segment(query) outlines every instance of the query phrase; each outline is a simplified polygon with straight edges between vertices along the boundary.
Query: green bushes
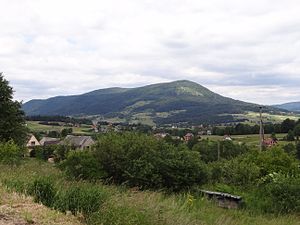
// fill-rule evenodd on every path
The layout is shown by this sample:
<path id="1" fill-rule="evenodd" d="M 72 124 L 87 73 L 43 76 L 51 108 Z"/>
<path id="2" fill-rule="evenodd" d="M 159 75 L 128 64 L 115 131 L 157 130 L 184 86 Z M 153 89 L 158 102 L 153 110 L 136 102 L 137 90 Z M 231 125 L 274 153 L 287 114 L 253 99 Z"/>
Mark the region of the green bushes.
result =
<path id="1" fill-rule="evenodd" d="M 261 179 L 260 184 L 258 185 L 256 190 L 251 193 L 248 200 L 248 208 L 255 211 L 280 214 L 291 213 L 300 213 L 300 178 L 295 177 L 291 177 L 276 173 L 273 173 L 268 175 Z"/>
<path id="2" fill-rule="evenodd" d="M 253 151 L 233 159 L 229 160 L 224 160 L 219 162 L 211 163 L 209 166 L 211 171 L 212 177 L 212 182 L 221 182 L 232 185 L 241 186 L 251 186 L 256 185 L 257 181 L 261 178 L 267 175 L 275 172 L 280 173 L 287 175 L 295 175 L 300 174 L 300 170 L 298 166 L 299 163 L 293 156 L 289 155 L 279 148 L 274 148 L 263 152 Z"/>
<path id="3" fill-rule="evenodd" d="M 106 174 L 101 167 L 98 162 L 95 158 L 91 153 L 90 151 L 72 151 L 68 153 L 67 160 L 66 160 L 62 162 L 59 166 L 60 166 L 60 168 L 64 170 L 66 175 L 70 178 L 74 178 L 78 180 L 82 179 L 87 180 L 96 180 L 106 176 Z"/>
<path id="4" fill-rule="evenodd" d="M 167 189 L 175 191 L 186 189 L 194 185 L 200 185 L 206 182 L 208 178 L 208 171 L 206 165 L 200 160 L 200 156 L 198 152 L 189 150 L 187 147 L 182 145 L 178 147 L 168 144 L 163 141 L 159 141 L 152 137 L 146 135 L 134 133 L 113 134 L 113 133 L 100 138 L 96 144 L 93 154 L 101 167 L 107 174 L 107 178 L 111 179 L 116 183 L 125 183 L 130 186 L 135 186 L 144 189 Z"/>
<path id="5" fill-rule="evenodd" d="M 24 155 L 24 150 L 18 146 L 12 141 L 9 141 L 5 143 L 0 143 L 0 163 L 11 165 L 19 165 Z"/>
<path id="6" fill-rule="evenodd" d="M 231 159 L 249 151 L 248 147 L 244 144 L 236 144 L 231 141 L 220 141 L 219 143 L 215 141 L 207 140 L 203 140 L 198 143 L 198 144 L 194 145 L 193 150 L 199 152 L 203 161 L 207 163 L 215 161 L 219 160 L 218 159 L 218 149 L 219 151 L 219 155 L 221 159 Z"/>
<path id="7" fill-rule="evenodd" d="M 54 157 L 55 162 L 59 162 L 65 159 L 66 159 L 68 152 L 69 154 L 70 149 L 68 146 L 60 145 L 47 145 L 45 146 L 36 146 L 32 151 L 32 156 L 34 156 L 37 158 L 42 160 L 47 161 L 49 157 Z"/>

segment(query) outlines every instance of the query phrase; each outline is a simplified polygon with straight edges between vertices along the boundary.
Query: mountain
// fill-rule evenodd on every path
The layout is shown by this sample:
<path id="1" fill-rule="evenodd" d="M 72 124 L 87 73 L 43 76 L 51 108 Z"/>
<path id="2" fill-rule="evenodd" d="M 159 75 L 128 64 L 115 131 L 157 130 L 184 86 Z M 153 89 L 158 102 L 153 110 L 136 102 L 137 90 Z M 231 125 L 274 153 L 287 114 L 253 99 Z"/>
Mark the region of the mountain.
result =
<path id="1" fill-rule="evenodd" d="M 300 102 L 289 102 L 291 103 L 286 103 L 278 105 L 277 105 L 272 106 L 280 109 L 284 109 L 290 111 L 296 112 L 300 112 Z"/>
<path id="2" fill-rule="evenodd" d="M 96 90 L 82 95 L 64 96 L 55 97 L 44 100 L 31 100 L 23 105 L 23 109 L 27 115 L 100 115 L 106 118 L 116 118 L 127 121 L 149 121 L 160 124 L 185 123 L 195 124 L 200 123 L 212 123 L 231 122 L 235 120 L 232 114 L 240 114 L 250 110 L 256 112 L 260 109 L 258 105 L 244 102 L 221 96 L 196 83 L 185 80 L 156 84 L 135 88 L 112 88 Z M 264 109 L 269 112 L 274 111 L 280 111 L 270 107 Z"/>

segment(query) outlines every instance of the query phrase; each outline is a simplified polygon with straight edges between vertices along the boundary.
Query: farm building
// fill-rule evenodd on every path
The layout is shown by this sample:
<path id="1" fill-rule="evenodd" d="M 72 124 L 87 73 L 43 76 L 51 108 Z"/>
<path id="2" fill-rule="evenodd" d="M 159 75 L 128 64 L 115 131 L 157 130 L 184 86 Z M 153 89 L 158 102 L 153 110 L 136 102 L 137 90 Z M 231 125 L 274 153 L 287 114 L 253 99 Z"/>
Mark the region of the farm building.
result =
<path id="1" fill-rule="evenodd" d="M 33 134 L 30 134 L 27 139 L 26 147 L 30 149 L 35 148 L 33 147 L 39 146 L 41 145 L 37 139 Z"/>
<path id="2" fill-rule="evenodd" d="M 60 139 L 56 138 L 47 137 L 43 137 L 40 141 L 41 146 L 56 145 L 60 143 Z"/>
<path id="3" fill-rule="evenodd" d="M 60 144 L 69 145 L 75 148 L 83 150 L 83 149 L 87 149 L 89 148 L 95 143 L 93 139 L 89 136 L 79 136 L 67 135 L 65 139 Z"/>
<path id="4" fill-rule="evenodd" d="M 187 142 L 193 139 L 194 137 L 195 136 L 191 133 L 187 133 L 184 137 L 184 140 Z"/>

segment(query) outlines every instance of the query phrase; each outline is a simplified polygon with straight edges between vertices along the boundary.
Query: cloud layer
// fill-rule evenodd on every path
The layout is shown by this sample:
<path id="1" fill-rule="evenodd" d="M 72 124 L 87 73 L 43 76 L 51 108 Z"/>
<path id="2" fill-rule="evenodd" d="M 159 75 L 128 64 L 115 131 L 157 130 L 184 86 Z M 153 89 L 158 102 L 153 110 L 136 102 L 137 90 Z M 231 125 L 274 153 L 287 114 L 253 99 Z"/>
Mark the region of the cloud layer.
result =
<path id="1" fill-rule="evenodd" d="M 184 79 L 193 80 L 223 95 L 251 102 L 270 104 L 291 101 L 300 101 L 300 31 L 300 3 L 296 0 L 245 0 L 212 0 L 208 1 L 190 0 L 162 0 L 158 1 L 144 0 L 112 0 L 108 1 L 90 0 L 0 0 L 1 15 L 0 26 L 0 69 L 11 82 L 16 91 L 16 98 L 25 101 L 34 98 L 42 98 L 58 95 L 77 94 L 96 89 L 114 86 L 133 87 L 153 83 Z"/>

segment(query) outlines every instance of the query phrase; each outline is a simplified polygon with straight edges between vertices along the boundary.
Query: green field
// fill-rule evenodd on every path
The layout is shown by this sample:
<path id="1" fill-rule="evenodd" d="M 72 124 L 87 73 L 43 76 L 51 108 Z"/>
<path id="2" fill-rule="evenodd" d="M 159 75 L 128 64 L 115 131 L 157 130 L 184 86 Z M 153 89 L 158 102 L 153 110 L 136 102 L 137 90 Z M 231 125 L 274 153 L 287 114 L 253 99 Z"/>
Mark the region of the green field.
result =
<path id="1" fill-rule="evenodd" d="M 260 139 L 259 134 L 250 134 L 248 135 L 232 135 L 231 137 L 234 142 L 238 143 L 240 142 L 245 143 L 252 146 L 257 146 L 259 145 L 259 141 Z M 201 136 L 202 139 L 218 140 L 223 140 L 223 136 L 212 135 L 208 136 L 206 135 Z M 277 142 L 281 145 L 289 143 L 290 142 L 284 141 L 282 139 L 283 137 L 287 135 L 288 134 L 276 134 L 276 137 L 280 140 Z M 271 135 L 266 134 L 265 137 L 266 138 L 267 138 Z"/>
<path id="2" fill-rule="evenodd" d="M 296 121 L 300 119 L 300 115 L 292 114 L 286 114 L 282 115 L 276 114 L 264 113 L 262 114 L 263 118 L 263 121 L 266 123 L 280 123 L 286 119 L 288 118 Z M 244 114 L 233 114 L 234 118 L 237 119 L 246 119 L 248 120 L 247 124 L 253 125 L 258 124 L 260 120 L 259 115 L 259 113 L 255 112 L 248 112 Z"/>
<path id="3" fill-rule="evenodd" d="M 71 127 L 63 126 L 55 126 L 39 124 L 39 121 L 26 121 L 27 126 L 31 132 L 43 132 L 56 131 L 60 132 L 65 128 L 69 128 Z M 75 134 L 78 134 L 89 135 L 93 134 L 90 132 L 91 126 L 91 125 L 82 124 L 80 127 L 72 127 L 74 135 Z"/>
<path id="4" fill-rule="evenodd" d="M 82 221 L 82 215 L 77 215 L 77 220 L 72 224 L 83 224 L 94 225 L 98 224 L 109 225 L 196 225 L 300 225 L 300 217 L 295 215 L 278 216 L 271 214 L 256 214 L 243 210 L 230 210 L 219 208 L 213 203 L 201 197 L 191 195 L 187 193 L 166 195 L 159 192 L 143 191 L 136 191 L 122 187 L 108 186 L 98 183 L 97 186 L 102 186 L 105 191 L 109 193 L 108 197 L 97 212 L 87 221 Z M 2 187 L 8 186 L 10 191 L 14 190 L 21 191 L 24 186 L 34 180 L 35 178 L 49 176 L 55 181 L 57 186 L 66 187 L 75 184 L 74 181 L 69 181 L 64 178 L 64 174 L 51 164 L 38 161 L 34 159 L 27 160 L 19 167 L 4 166 L 0 164 L 0 182 Z M 37 220 L 37 224 L 49 224 L 49 217 L 54 218 L 55 213 L 44 212 L 45 213 L 39 216 L 45 219 L 41 220 Z M 13 205 L 23 204 L 21 198 L 15 197 Z M 27 216 L 35 216 L 32 209 Z M 5 201 L 1 200 L 0 205 L 5 204 Z M 69 223 L 56 223 L 59 224 L 71 224 Z"/>

